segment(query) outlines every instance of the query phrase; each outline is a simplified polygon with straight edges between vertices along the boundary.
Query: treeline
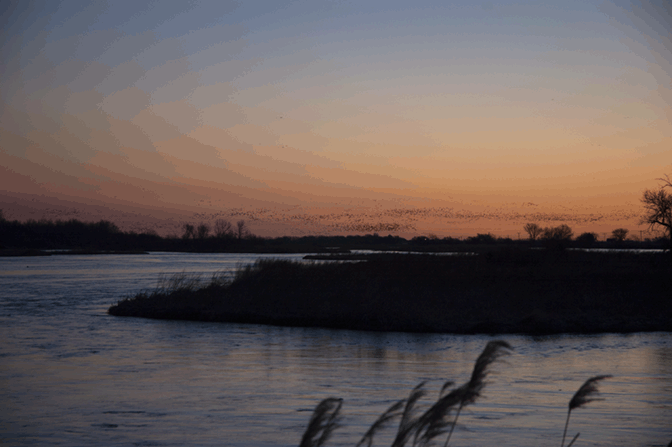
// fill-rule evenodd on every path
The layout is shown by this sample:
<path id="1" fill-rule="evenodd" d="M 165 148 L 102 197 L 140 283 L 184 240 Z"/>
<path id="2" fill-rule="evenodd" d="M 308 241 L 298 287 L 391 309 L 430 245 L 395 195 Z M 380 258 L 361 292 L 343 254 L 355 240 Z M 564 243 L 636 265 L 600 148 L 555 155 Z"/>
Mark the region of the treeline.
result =
<path id="1" fill-rule="evenodd" d="M 125 232 L 112 222 L 104 220 L 90 223 L 80 221 L 76 219 L 51 221 L 46 219 L 21 221 L 3 219 L 0 213 L 0 249 L 64 250 L 69 249 L 105 251 L 151 251 L 204 252 L 327 252 L 344 250 L 348 248 L 374 248 L 385 249 L 398 248 L 410 244 L 406 239 L 396 236 L 380 237 L 376 235 L 350 236 L 316 236 L 263 238 L 253 234 L 244 221 L 238 221 L 235 226 L 219 220 L 212 229 L 205 224 L 194 225 L 185 223 L 182 227 L 183 234 L 163 237 L 152 230 L 139 233 L 132 231 Z"/>
<path id="2" fill-rule="evenodd" d="M 152 230 L 139 233 L 133 231 L 123 232 L 115 223 L 105 220 L 94 222 L 83 222 L 76 219 L 51 221 L 46 219 L 21 221 L 4 219 L 0 212 L 0 249 L 23 249 L 56 250 L 71 249 L 105 251 L 185 251 L 213 252 L 222 251 L 243 251 L 248 247 L 257 243 L 259 238 L 247 231 L 242 239 L 228 233 L 217 236 L 207 236 L 194 234 L 193 237 L 177 236 L 162 237 Z"/>
<path id="3" fill-rule="evenodd" d="M 622 240 L 598 241 L 595 233 L 584 233 L 575 239 L 570 228 L 564 225 L 532 232 L 527 239 L 514 239 L 497 237 L 491 234 L 479 234 L 465 238 L 419 236 L 409 239 L 391 235 L 383 236 L 376 234 L 341 236 L 317 236 L 262 238 L 253 234 L 242 219 L 234 225 L 219 219 L 212 228 L 204 223 L 198 225 L 184 224 L 182 228 L 184 234 L 162 237 L 152 230 L 139 233 L 131 231 L 125 232 L 112 222 L 105 220 L 88 223 L 76 219 L 51 221 L 44 219 L 21 222 L 4 219 L 0 209 L 0 249 L 26 249 L 49 250 L 70 249 L 108 251 L 167 251 L 208 252 L 319 252 L 342 252 L 354 249 L 392 250 L 438 252 L 443 251 L 472 251 L 480 247 L 497 246 L 533 246 L 551 248 L 581 247 L 586 248 L 665 248 L 667 243 L 664 238 L 642 241 Z"/>

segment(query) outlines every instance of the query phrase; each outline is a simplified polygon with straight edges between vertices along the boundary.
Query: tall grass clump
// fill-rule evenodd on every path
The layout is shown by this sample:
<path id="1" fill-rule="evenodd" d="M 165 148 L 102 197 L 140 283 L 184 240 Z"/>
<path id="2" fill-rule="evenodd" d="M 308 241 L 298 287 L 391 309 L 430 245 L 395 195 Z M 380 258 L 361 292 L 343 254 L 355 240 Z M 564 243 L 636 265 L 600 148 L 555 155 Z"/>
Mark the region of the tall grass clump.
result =
<path id="1" fill-rule="evenodd" d="M 356 446 L 372 447 L 374 436 L 394 419 L 401 418 L 391 447 L 404 447 L 411 441 L 413 446 L 428 446 L 437 438 L 448 433 L 444 446 L 447 446 L 462 408 L 475 402 L 481 395 L 486 383 L 485 379 L 489 373 L 491 365 L 501 357 L 510 353 L 513 348 L 505 341 L 490 341 L 476 361 L 470 380 L 465 384 L 446 393 L 454 383 L 450 380 L 442 386 L 438 399 L 430 408 L 419 414 L 416 408 L 418 402 L 425 394 L 423 382 L 414 388 L 407 399 L 396 402 L 375 421 Z M 337 419 L 341 405 L 334 406 L 335 398 L 327 398 L 318 405 L 302 438 L 301 447 L 315 447 L 323 445 L 323 435 L 318 436 L 320 427 L 330 427 L 329 436 L 335 427 L 329 422 Z M 451 419 L 450 414 L 454 411 L 455 415 Z M 331 407 L 334 411 L 327 411 Z M 316 439 L 314 443 L 309 442 Z"/>
<path id="2" fill-rule="evenodd" d="M 155 295 L 168 295 L 172 293 L 187 292 L 193 292 L 202 287 L 203 283 L 202 277 L 200 273 L 182 271 L 182 272 L 169 275 L 162 273 L 159 276 L 156 287 L 151 293 Z"/>
<path id="3" fill-rule="evenodd" d="M 425 382 L 420 383 L 410 393 L 408 398 L 400 400 L 391 405 L 370 427 L 355 447 L 371 447 L 376 434 L 396 419 L 400 419 L 391 447 L 402 447 L 408 445 L 423 447 L 434 445 L 440 437 L 447 434 L 443 447 L 447 447 L 449 443 L 460 413 L 463 408 L 475 402 L 481 396 L 492 365 L 503 356 L 510 354 L 512 348 L 506 341 L 496 340 L 488 343 L 476 361 L 469 381 L 462 385 L 449 391 L 455 382 L 446 381 L 440 390 L 438 400 L 422 413 L 418 411 L 417 404 L 426 393 L 424 389 Z M 336 428 L 340 427 L 342 399 L 328 398 L 320 402 L 313 413 L 308 426 L 302 438 L 300 447 L 314 447 L 323 446 L 333 433 Z M 588 379 L 574 395 L 570 401 L 561 446 L 564 447 L 571 411 L 600 398 L 594 397 L 598 394 L 597 383 L 613 376 L 607 375 L 600 375 Z M 581 433 L 577 433 L 567 447 L 571 447 Z"/>
<path id="4" fill-rule="evenodd" d="M 111 306 L 107 311 L 112 315 L 124 315 L 166 319 L 174 318 L 190 320 L 202 320 L 207 321 L 218 303 L 221 292 L 231 285 L 231 280 L 226 273 L 222 271 L 214 272 L 209 280 L 203 279 L 203 275 L 199 273 L 182 271 L 171 275 L 167 274 L 160 274 L 154 289 L 142 290 L 133 296 L 127 296 Z"/>

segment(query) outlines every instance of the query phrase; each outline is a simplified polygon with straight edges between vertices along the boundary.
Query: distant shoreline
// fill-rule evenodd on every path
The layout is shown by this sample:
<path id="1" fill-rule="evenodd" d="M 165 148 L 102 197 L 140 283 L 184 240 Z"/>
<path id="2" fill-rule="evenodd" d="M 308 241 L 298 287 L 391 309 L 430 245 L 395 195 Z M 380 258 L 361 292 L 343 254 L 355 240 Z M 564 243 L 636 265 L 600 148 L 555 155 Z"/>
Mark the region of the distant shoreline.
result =
<path id="1" fill-rule="evenodd" d="M 28 257 L 41 256 L 64 255 L 99 255 L 114 254 L 118 255 L 121 254 L 125 255 L 134 254 L 150 254 L 146 251 L 140 250 L 88 250 L 84 249 L 62 250 L 48 250 L 50 251 L 35 249 L 0 249 L 0 257 Z"/>
<path id="2" fill-rule="evenodd" d="M 610 254 L 567 251 L 496 250 L 473 256 L 447 256 L 392 254 L 365 255 L 365 262 L 343 262 L 304 264 L 287 261 L 260 261 L 254 266 L 240 271 L 232 283 L 217 281 L 203 288 L 186 287 L 188 280 L 177 278 L 172 288 L 140 293 L 122 300 L 108 309 L 111 315 L 166 319 L 248 323 L 287 326 L 320 327 L 372 331 L 448 333 L 459 334 L 519 334 L 542 335 L 568 333 L 623 333 L 672 330 L 672 284 L 669 280 L 672 267 L 667 255 L 660 253 L 639 254 L 625 253 Z"/>

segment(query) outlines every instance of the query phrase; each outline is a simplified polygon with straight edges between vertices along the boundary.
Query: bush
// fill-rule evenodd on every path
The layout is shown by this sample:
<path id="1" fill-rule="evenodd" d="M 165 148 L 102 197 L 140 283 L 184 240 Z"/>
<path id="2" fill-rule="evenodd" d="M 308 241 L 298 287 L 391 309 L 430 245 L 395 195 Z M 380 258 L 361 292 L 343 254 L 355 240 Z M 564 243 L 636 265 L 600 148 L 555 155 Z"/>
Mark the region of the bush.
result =
<path id="1" fill-rule="evenodd" d="M 590 247 L 594 245 L 597 241 L 597 235 L 596 233 L 588 232 L 584 232 L 576 238 L 576 241 L 580 247 Z"/>

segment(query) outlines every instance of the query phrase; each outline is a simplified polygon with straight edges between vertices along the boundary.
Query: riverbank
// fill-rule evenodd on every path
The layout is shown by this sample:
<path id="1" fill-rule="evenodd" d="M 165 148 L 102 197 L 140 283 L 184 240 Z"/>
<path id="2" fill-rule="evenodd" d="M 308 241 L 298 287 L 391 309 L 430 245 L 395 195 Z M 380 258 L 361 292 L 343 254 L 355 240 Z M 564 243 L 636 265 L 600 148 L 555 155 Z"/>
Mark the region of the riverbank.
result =
<path id="1" fill-rule="evenodd" d="M 119 254 L 127 255 L 128 254 L 148 254 L 148 252 L 141 250 L 95 250 L 83 249 L 61 250 L 50 250 L 28 249 L 0 249 L 0 257 L 22 257 L 41 256 L 64 255 L 90 255 Z"/>
<path id="2" fill-rule="evenodd" d="M 446 256 L 395 254 L 370 255 L 360 262 L 301 263 L 285 261 L 263 261 L 240 271 L 232 282 L 217 280 L 201 288 L 184 278 L 178 279 L 171 286 L 129 297 L 110 307 L 109 314 L 150 318 L 268 324 L 287 326 L 321 327 L 377 331 L 425 332 L 465 334 L 488 333 L 512 333 L 535 334 L 672 331 L 672 285 L 670 281 L 671 265 L 666 254 L 592 253 L 573 251 L 520 250 L 502 249 L 476 255 Z"/>

